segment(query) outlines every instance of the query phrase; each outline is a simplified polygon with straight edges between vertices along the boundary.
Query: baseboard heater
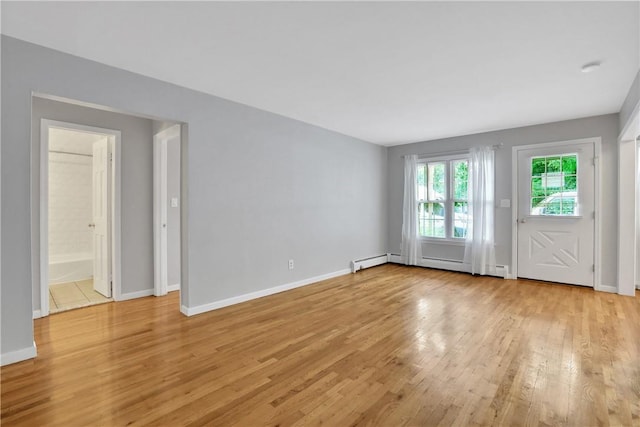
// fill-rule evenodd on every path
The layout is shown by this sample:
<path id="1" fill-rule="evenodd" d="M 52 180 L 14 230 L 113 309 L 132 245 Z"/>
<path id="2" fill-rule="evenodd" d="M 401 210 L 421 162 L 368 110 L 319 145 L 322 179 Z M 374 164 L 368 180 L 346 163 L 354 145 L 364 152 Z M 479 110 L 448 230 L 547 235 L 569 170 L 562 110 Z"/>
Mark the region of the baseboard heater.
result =
<path id="1" fill-rule="evenodd" d="M 425 258 L 423 257 L 418 265 L 423 267 L 462 272 L 468 272 L 468 267 L 458 260 L 452 260 L 432 258 Z M 496 272 L 495 276 L 509 279 L 509 266 L 503 265 L 496 265 Z M 403 264 L 401 256 L 397 254 L 389 254 L 388 257 L 390 263 Z"/>
<path id="2" fill-rule="evenodd" d="M 401 256 L 397 254 L 385 254 L 387 255 L 382 255 L 351 261 L 351 270 L 353 274 L 360 270 L 388 263 L 404 264 L 402 261 Z M 432 258 L 422 258 L 419 266 L 430 268 L 462 272 L 468 272 L 468 267 L 458 260 L 452 260 Z M 505 265 L 497 265 L 495 276 L 510 279 L 509 270 L 509 266 Z"/>
<path id="3" fill-rule="evenodd" d="M 384 254 L 386 255 L 381 255 L 362 259 L 358 260 L 351 261 L 351 270 L 353 274 L 360 270 L 367 268 L 384 264 L 389 262 L 389 254 Z"/>

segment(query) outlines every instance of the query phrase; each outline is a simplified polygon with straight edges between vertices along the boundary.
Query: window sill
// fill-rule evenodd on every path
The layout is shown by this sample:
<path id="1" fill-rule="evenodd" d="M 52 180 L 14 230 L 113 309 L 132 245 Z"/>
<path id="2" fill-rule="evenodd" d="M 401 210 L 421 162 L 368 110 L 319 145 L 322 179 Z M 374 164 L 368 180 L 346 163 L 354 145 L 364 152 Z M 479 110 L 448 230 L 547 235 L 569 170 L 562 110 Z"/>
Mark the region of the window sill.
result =
<path id="1" fill-rule="evenodd" d="M 465 238 L 458 239 L 442 238 L 420 237 L 420 242 L 427 244 L 435 244 L 459 246 L 465 246 Z"/>

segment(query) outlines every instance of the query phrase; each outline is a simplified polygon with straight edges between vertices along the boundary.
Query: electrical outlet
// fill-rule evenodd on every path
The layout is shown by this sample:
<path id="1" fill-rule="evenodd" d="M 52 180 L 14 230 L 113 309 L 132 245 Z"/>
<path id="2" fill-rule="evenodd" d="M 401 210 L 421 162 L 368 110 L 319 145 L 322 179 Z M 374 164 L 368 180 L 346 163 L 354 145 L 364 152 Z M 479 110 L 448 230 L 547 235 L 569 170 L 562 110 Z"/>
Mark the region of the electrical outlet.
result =
<path id="1" fill-rule="evenodd" d="M 294 260 L 292 259 L 291 258 L 288 262 L 288 266 L 289 270 L 293 270 L 294 268 Z"/>

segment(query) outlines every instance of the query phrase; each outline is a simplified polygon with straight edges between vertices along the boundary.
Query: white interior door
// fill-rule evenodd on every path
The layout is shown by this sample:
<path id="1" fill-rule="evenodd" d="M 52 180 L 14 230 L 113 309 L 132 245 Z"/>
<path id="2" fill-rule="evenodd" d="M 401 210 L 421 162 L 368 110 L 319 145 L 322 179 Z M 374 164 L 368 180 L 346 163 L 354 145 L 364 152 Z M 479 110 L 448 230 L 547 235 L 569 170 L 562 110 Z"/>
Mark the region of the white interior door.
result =
<path id="1" fill-rule="evenodd" d="M 594 287 L 595 179 L 594 143 L 589 142 L 558 146 L 527 149 L 518 151 L 518 265 L 518 277 Z"/>
<path id="2" fill-rule="evenodd" d="M 168 181 L 167 158 L 167 129 L 154 136 L 154 244 L 154 256 L 155 272 L 154 295 L 159 296 L 168 294 L 168 203 Z"/>
<path id="3" fill-rule="evenodd" d="M 93 144 L 93 195 L 92 199 L 93 221 L 93 276 L 94 290 L 107 297 L 111 297 L 110 256 L 110 208 L 109 197 L 111 180 L 110 173 L 110 141 L 106 138 Z"/>

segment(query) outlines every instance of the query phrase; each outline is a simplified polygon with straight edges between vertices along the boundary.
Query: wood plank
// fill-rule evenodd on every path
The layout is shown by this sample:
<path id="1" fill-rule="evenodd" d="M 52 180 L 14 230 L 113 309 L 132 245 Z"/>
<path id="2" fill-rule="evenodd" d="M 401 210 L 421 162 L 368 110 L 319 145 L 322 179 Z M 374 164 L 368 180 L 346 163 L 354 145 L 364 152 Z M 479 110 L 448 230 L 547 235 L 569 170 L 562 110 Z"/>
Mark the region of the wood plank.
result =
<path id="1" fill-rule="evenodd" d="M 179 314 L 179 293 L 89 307 L 34 320 L 38 358 L 1 368 L 1 414 L 3 426 L 54 425 L 214 425 L 218 426 L 289 425 L 576 425 L 640 425 L 640 299 L 593 291 L 589 289 L 525 280 L 513 281 L 388 264 L 189 318 Z"/>

